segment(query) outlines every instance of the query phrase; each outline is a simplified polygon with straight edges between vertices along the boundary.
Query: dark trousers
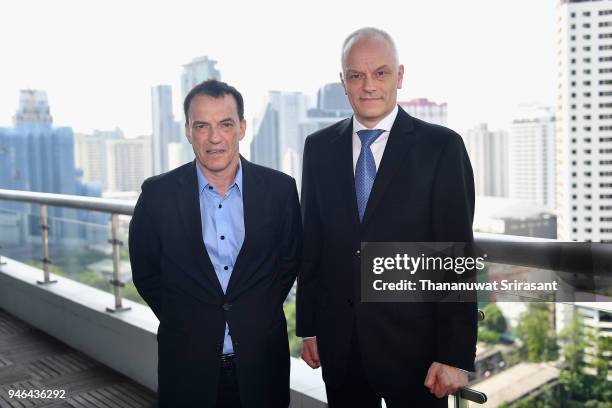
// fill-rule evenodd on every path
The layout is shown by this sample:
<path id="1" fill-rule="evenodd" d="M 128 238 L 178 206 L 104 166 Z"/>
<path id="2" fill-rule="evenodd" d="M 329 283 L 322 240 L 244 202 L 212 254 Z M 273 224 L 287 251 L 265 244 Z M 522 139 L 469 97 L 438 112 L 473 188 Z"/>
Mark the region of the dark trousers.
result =
<path id="1" fill-rule="evenodd" d="M 233 356 L 227 357 L 224 356 L 221 361 L 218 386 L 217 401 L 216 408 L 241 408 L 241 405 L 234 361 Z"/>
<path id="2" fill-rule="evenodd" d="M 427 390 L 415 393 L 408 390 L 402 390 L 396 395 L 383 395 L 375 391 L 367 380 L 363 366 L 359 343 L 355 330 L 354 330 L 350 347 L 349 358 L 349 364 L 345 380 L 341 386 L 336 388 L 326 387 L 329 408 L 380 408 L 383 397 L 387 408 L 448 408 L 447 398 L 438 399 Z"/>

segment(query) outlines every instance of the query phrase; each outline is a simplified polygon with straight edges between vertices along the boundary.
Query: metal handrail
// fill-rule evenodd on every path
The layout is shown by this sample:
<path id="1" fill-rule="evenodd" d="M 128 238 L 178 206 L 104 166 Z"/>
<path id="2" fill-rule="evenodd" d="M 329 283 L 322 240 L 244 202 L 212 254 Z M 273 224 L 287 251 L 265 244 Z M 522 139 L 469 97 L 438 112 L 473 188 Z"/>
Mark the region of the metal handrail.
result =
<path id="1" fill-rule="evenodd" d="M 107 199 L 103 198 L 73 195 L 47 193 L 0 189 L 0 200 L 23 202 L 40 204 L 53 206 L 96 211 L 109 213 L 113 214 L 132 215 L 136 203 L 129 200 Z"/>

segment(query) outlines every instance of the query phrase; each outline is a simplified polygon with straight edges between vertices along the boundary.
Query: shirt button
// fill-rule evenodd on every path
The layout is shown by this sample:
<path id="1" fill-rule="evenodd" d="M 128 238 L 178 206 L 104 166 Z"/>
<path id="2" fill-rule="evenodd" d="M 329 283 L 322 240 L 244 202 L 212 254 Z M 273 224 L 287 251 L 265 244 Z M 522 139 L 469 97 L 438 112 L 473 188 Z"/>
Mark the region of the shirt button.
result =
<path id="1" fill-rule="evenodd" d="M 230 268 L 228 266 L 224 266 L 224 270 L 228 270 Z"/>
<path id="2" fill-rule="evenodd" d="M 224 240 L 225 238 L 224 234 L 223 236 L 222 234 L 220 237 L 221 240 Z"/>
<path id="3" fill-rule="evenodd" d="M 208 189 L 211 190 L 214 188 L 212 186 L 208 186 Z"/>
<path id="4" fill-rule="evenodd" d="M 220 204 L 219 203 L 218 208 L 222 208 L 222 204 Z"/>

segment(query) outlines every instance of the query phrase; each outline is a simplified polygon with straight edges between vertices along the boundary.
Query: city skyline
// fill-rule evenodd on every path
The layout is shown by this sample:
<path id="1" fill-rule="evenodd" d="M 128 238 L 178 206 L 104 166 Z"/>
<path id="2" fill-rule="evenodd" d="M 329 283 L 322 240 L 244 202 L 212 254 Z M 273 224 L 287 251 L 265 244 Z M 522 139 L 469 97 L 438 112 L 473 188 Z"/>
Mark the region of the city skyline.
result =
<path id="1" fill-rule="evenodd" d="M 254 118 L 261 113 L 269 90 L 295 91 L 313 96 L 321 85 L 338 81 L 340 45 L 345 36 L 359 26 L 376 25 L 388 31 L 396 40 L 401 61 L 406 67 L 404 86 L 399 93 L 400 101 L 423 97 L 449 104 L 449 126 L 461 132 L 485 120 L 493 128 L 504 127 L 511 121 L 513 108 L 525 102 L 555 105 L 555 1 L 534 3 L 523 0 L 509 5 L 501 1 L 474 1 L 458 4 L 447 1 L 402 3 L 403 13 L 388 13 L 387 22 L 374 23 L 367 3 L 357 2 L 350 5 L 290 6 L 278 2 L 227 6 L 181 2 L 171 5 L 150 5 L 145 12 L 135 4 L 123 5 L 119 14 L 116 2 L 85 5 L 63 1 L 52 6 L 44 3 L 26 2 L 7 7 L 7 23 L 0 28 L 0 34 L 21 33 L 5 49 L 5 74 L 0 80 L 0 125 L 11 125 L 15 98 L 21 88 L 45 89 L 53 106 L 57 124 L 72 126 L 76 132 L 90 133 L 95 129 L 123 128 L 128 138 L 151 133 L 150 88 L 160 84 L 172 84 L 174 115 L 179 118 L 181 67 L 196 57 L 205 55 L 217 61 L 222 78 L 238 88 L 245 96 L 245 113 L 249 125 L 246 143 L 250 142 Z M 272 9 L 274 16 L 267 17 L 266 9 Z M 23 30 L 23 21 L 28 21 L 28 30 Z M 70 8 L 70 13 L 56 13 Z"/>

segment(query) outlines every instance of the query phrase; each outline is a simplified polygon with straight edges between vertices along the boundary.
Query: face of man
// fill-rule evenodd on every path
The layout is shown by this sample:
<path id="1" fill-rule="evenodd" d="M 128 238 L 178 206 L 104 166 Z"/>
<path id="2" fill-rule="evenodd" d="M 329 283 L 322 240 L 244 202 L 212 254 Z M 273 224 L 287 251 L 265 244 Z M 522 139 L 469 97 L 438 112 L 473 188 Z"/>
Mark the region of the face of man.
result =
<path id="1" fill-rule="evenodd" d="M 227 94 L 219 98 L 214 98 L 207 95 L 197 95 L 191 100 L 188 124 L 185 129 L 187 138 L 191 144 L 198 162 L 206 175 L 223 175 L 236 171 L 239 159 L 239 141 L 244 138 L 246 127 L 246 120 L 239 120 L 236 101 L 232 95 Z"/>
<path id="2" fill-rule="evenodd" d="M 404 69 L 402 65 L 397 66 L 392 47 L 384 40 L 380 38 L 364 38 L 356 41 L 350 49 L 346 59 L 346 63 L 344 75 L 341 74 L 341 79 L 356 118 L 367 127 L 373 127 L 393 110 L 397 102 L 397 89 L 401 89 Z"/>

